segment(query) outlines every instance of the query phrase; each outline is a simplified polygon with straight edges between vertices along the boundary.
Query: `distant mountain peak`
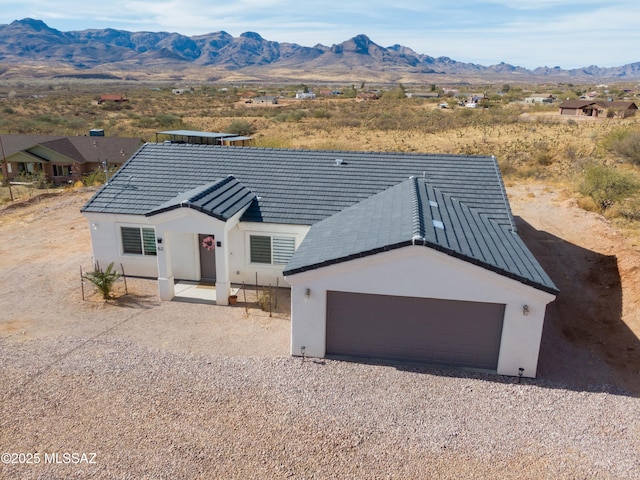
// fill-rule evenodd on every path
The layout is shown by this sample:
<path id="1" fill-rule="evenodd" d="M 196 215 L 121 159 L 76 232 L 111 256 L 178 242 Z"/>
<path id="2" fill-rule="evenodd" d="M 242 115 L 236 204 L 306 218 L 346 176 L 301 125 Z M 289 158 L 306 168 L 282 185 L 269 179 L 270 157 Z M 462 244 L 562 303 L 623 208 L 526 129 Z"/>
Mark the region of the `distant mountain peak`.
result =
<path id="1" fill-rule="evenodd" d="M 263 37 L 259 34 L 255 32 L 245 32 L 241 34 L 240 35 L 241 38 L 247 38 L 258 41 L 264 41 Z"/>
<path id="2" fill-rule="evenodd" d="M 333 73 L 340 72 L 350 77 L 364 71 L 369 78 L 377 76 L 395 79 L 409 76 L 419 79 L 421 75 L 446 75 L 457 78 L 476 77 L 524 80 L 524 76 L 566 78 L 572 81 L 579 78 L 625 79 L 640 79 L 640 62 L 613 68 L 601 68 L 592 66 L 571 70 L 543 67 L 532 70 L 512 66 L 504 62 L 491 66 L 460 62 L 447 57 L 432 57 L 398 44 L 388 47 L 380 46 L 363 33 L 330 47 L 319 44 L 309 47 L 266 40 L 257 32 L 244 32 L 237 38 L 223 31 L 193 36 L 164 32 L 131 32 L 109 28 L 64 32 L 50 28 L 43 21 L 25 17 L 8 25 L 0 25 L 0 62 L 7 64 L 23 64 L 27 62 L 38 62 L 44 65 L 65 65 L 81 70 L 110 68 L 128 71 L 162 67 L 183 69 L 186 65 L 219 67 L 229 70 L 246 70 L 252 76 L 259 75 L 257 69 L 269 78 L 269 68 L 292 72 L 291 76 L 303 71 L 307 76 L 322 73 L 318 78 L 337 78 Z"/>

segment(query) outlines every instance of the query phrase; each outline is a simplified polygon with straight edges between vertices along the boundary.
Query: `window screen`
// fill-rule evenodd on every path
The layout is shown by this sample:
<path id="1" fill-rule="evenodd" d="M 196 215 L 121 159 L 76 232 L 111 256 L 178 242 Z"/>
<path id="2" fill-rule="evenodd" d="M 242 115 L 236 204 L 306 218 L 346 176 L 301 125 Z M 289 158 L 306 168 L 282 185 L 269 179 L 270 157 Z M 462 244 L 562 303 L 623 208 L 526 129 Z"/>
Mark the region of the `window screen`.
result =
<path id="1" fill-rule="evenodd" d="M 121 227 L 122 242 L 123 248 L 123 253 L 127 254 L 150 255 L 156 255 L 155 232 L 153 228 Z"/>
<path id="2" fill-rule="evenodd" d="M 250 263 L 256 263 L 271 264 L 271 237 L 267 236 L 260 236 L 250 235 Z"/>
<path id="3" fill-rule="evenodd" d="M 292 237 L 273 237 L 273 264 L 287 264 L 291 258 L 294 252 L 295 248 L 295 239 Z"/>

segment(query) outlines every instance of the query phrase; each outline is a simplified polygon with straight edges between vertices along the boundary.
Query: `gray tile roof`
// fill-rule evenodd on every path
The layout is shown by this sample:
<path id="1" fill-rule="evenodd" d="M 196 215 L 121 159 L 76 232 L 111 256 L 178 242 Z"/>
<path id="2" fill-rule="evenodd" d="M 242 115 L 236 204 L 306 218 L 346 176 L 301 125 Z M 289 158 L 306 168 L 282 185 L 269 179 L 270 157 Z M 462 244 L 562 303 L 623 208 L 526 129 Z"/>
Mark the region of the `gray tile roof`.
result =
<path id="1" fill-rule="evenodd" d="M 159 206 L 145 215 L 151 216 L 179 208 L 190 208 L 224 221 L 230 218 L 252 202 L 255 198 L 254 194 L 232 176 L 228 177 L 222 180 L 206 184 L 179 195 Z"/>
<path id="2" fill-rule="evenodd" d="M 208 195 L 213 195 L 219 182 L 231 175 L 241 201 L 251 201 L 242 221 L 308 225 L 314 225 L 285 270 L 290 274 L 417 242 L 482 266 L 546 291 L 555 292 L 556 288 L 516 234 L 512 215 L 496 161 L 494 157 L 392 153 L 297 150 L 159 143 L 144 145 L 82 209 L 86 212 L 150 215 L 177 206 L 187 199 L 191 207 L 209 209 L 211 214 L 222 215 L 215 200 L 205 206 Z"/>
<path id="3" fill-rule="evenodd" d="M 258 197 L 243 217 L 244 221 L 311 225 L 352 205 L 407 179 L 411 176 L 423 176 L 452 194 L 471 203 L 480 201 L 500 224 L 512 225 L 512 218 L 495 160 L 491 157 L 480 157 L 418 154 L 271 149 L 249 147 L 229 147 L 206 145 L 149 143 L 143 146 L 84 207 L 82 211 L 93 212 L 135 214 L 143 215 L 184 192 L 232 175 Z M 336 159 L 342 159 L 342 165 L 336 165 Z"/>
<path id="4" fill-rule="evenodd" d="M 493 219 L 490 207 L 487 211 L 479 202 L 469 205 L 433 186 L 425 178 L 411 178 L 313 225 L 286 268 L 284 274 L 290 275 L 410 245 L 425 246 L 464 260 L 547 292 L 557 294 L 557 288 L 512 228 Z"/>

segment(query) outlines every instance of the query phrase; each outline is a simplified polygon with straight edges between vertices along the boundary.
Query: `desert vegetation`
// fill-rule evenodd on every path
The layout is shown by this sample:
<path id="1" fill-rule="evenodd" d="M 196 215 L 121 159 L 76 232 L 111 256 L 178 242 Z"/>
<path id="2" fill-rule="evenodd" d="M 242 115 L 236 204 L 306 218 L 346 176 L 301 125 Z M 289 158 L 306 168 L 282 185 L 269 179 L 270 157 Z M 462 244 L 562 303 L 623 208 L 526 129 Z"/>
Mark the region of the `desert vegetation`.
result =
<path id="1" fill-rule="evenodd" d="M 538 86 L 530 85 L 460 85 L 458 95 L 446 93 L 437 85 L 391 85 L 377 87 L 360 84 L 329 87 L 300 84 L 276 86 L 202 84 L 185 89 L 185 94 L 172 93 L 173 84 L 149 84 L 142 82 L 116 83 L 52 80 L 40 82 L 17 82 L 0 85 L 0 133 L 86 135 L 91 128 L 103 128 L 107 136 L 130 136 L 153 142 L 157 131 L 181 129 L 227 132 L 253 136 L 254 145 L 264 147 L 447 153 L 496 156 L 506 182 L 543 182 L 572 196 L 583 208 L 600 212 L 629 229 L 637 231 L 640 220 L 640 115 L 624 119 L 607 118 L 583 120 L 560 118 L 556 104 L 542 106 L 525 104 L 523 100 L 532 92 L 544 91 L 558 98 L 576 98 L 596 87 L 569 85 Z M 603 96 L 635 98 L 625 85 L 616 85 L 603 92 Z M 481 92 L 483 99 L 478 108 L 464 108 L 459 99 Z M 97 104 L 103 93 L 116 93 L 126 98 L 127 102 Z M 246 101 L 261 94 L 279 97 L 277 106 Z M 295 92 L 332 91 L 313 100 L 295 100 Z M 406 97 L 412 91 L 440 93 L 440 98 Z M 361 101 L 356 97 L 362 92 L 374 92 L 378 99 Z M 87 181 L 93 183 L 101 177 L 97 174 Z"/>

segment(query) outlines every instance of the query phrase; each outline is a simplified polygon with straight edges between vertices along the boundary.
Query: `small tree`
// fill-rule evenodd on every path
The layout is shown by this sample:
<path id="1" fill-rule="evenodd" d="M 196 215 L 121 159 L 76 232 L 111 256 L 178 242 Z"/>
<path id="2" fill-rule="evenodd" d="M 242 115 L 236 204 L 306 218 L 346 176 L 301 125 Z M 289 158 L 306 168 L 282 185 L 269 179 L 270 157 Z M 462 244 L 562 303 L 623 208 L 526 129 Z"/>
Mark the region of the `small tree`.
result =
<path id="1" fill-rule="evenodd" d="M 235 120 L 228 125 L 225 129 L 225 132 L 240 135 L 249 136 L 254 134 L 257 130 L 254 124 L 248 121 L 244 120 Z"/>
<path id="2" fill-rule="evenodd" d="M 601 165 L 595 165 L 590 167 L 586 170 L 580 190 L 582 194 L 590 196 L 597 205 L 603 211 L 612 206 L 616 203 L 630 196 L 638 190 L 638 184 L 631 174 L 620 171 L 614 168 Z"/>
<path id="3" fill-rule="evenodd" d="M 102 271 L 97 264 L 94 271 L 84 274 L 83 277 L 93 284 L 102 295 L 103 299 L 107 300 L 112 298 L 111 294 L 113 286 L 120 276 L 118 272 L 114 270 L 114 262 L 111 262 L 108 266 L 106 270 Z"/>

